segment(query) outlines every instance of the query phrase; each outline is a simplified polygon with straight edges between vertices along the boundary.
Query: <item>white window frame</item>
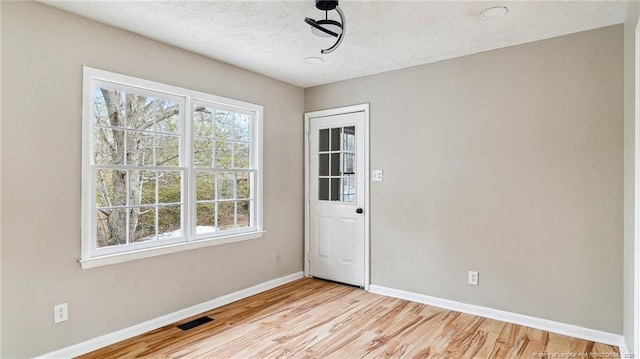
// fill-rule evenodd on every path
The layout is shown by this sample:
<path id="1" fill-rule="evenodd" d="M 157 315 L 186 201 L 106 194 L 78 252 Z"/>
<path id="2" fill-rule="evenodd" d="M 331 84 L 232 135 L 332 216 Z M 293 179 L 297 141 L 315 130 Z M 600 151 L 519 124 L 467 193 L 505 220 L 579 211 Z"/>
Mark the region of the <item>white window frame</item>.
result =
<path id="1" fill-rule="evenodd" d="M 265 233 L 263 226 L 263 111 L 262 106 L 174 86 L 83 66 L 82 133 L 82 202 L 81 257 L 79 261 L 83 269 L 112 264 L 187 250 L 259 238 Z M 140 89 L 139 94 L 149 93 L 155 95 L 159 93 L 171 99 L 180 99 L 183 105 L 181 116 L 181 154 L 182 163 L 174 170 L 183 170 L 182 198 L 183 210 L 182 217 L 183 237 L 159 241 L 150 241 L 132 245 L 101 248 L 96 247 L 95 218 L 96 209 L 95 196 L 95 185 L 91 171 L 96 171 L 92 162 L 93 138 L 93 118 L 92 114 L 93 102 L 92 89 L 95 83 L 102 84 L 106 83 L 110 86 Z M 250 114 L 253 119 L 251 126 L 250 171 L 254 173 L 252 204 L 254 211 L 253 225 L 249 228 L 196 235 L 195 230 L 196 215 L 195 170 L 192 159 L 193 133 L 193 108 L 196 103 L 203 104 L 220 109 L 226 109 Z"/>

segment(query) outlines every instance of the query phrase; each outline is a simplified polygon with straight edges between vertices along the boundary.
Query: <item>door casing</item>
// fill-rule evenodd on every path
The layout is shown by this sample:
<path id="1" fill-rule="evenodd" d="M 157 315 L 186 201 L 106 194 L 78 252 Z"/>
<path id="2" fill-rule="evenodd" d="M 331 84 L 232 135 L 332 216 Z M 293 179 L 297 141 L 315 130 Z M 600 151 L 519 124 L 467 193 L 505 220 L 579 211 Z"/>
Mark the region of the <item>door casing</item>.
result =
<path id="1" fill-rule="evenodd" d="M 317 118 L 357 112 L 363 112 L 364 114 L 364 177 L 365 186 L 364 191 L 364 239 L 364 289 L 368 291 L 370 283 L 370 188 L 369 143 L 370 139 L 369 128 L 369 103 L 361 104 L 305 113 L 304 122 L 305 120 L 305 150 L 304 154 L 305 162 L 305 224 L 304 253 L 304 273 L 305 277 L 309 277 L 309 258 L 310 218 L 310 170 L 309 166 L 310 158 L 310 135 L 309 131 L 310 127 L 310 122 L 313 118 Z"/>

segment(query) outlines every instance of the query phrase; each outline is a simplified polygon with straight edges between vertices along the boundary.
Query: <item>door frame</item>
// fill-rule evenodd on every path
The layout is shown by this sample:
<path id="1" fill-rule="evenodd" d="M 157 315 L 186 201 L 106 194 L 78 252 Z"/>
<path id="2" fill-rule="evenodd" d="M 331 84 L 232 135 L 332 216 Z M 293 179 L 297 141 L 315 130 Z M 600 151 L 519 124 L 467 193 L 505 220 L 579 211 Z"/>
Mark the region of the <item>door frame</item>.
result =
<path id="1" fill-rule="evenodd" d="M 370 283 L 370 184 L 369 155 L 370 149 L 369 144 L 370 140 L 369 125 L 370 120 L 369 107 L 369 103 L 355 105 L 310 112 L 305 113 L 304 118 L 304 157 L 305 161 L 304 165 L 305 169 L 304 183 L 305 193 L 305 214 L 304 219 L 305 223 L 304 246 L 304 273 L 305 277 L 310 277 L 309 270 L 309 264 L 310 212 L 310 170 L 309 166 L 310 158 L 310 119 L 359 112 L 364 112 L 364 137 L 365 141 L 364 146 L 364 180 L 365 184 L 364 193 L 364 252 L 364 289 L 368 291 Z"/>
<path id="2" fill-rule="evenodd" d="M 634 347 L 628 349 L 633 353 L 640 356 L 640 220 L 639 216 L 640 210 L 640 19 L 638 19 L 634 30 L 634 69 L 634 109 L 633 113 L 634 117 L 634 198 L 634 255 L 633 268 L 634 266 L 633 295 L 634 300 L 633 307 L 633 334 L 634 336 L 633 343 L 628 343 Z M 625 341 L 624 334 L 622 341 Z"/>

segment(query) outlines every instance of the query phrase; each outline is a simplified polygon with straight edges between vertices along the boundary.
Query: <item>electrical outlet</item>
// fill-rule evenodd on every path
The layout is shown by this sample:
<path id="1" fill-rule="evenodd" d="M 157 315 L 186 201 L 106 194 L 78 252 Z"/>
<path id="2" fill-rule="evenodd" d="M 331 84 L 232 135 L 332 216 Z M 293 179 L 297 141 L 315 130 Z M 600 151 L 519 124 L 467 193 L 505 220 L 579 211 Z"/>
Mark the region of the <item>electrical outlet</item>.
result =
<path id="1" fill-rule="evenodd" d="M 478 286 L 479 274 L 477 271 L 469 271 L 468 274 L 468 284 L 476 286 Z"/>
<path id="2" fill-rule="evenodd" d="M 68 320 L 68 304 L 66 303 L 62 303 L 64 304 L 59 304 L 54 306 L 54 323 L 58 323 L 63 322 Z"/>
<path id="3" fill-rule="evenodd" d="M 371 180 L 374 181 L 383 181 L 383 171 L 381 170 L 372 170 L 372 176 Z"/>

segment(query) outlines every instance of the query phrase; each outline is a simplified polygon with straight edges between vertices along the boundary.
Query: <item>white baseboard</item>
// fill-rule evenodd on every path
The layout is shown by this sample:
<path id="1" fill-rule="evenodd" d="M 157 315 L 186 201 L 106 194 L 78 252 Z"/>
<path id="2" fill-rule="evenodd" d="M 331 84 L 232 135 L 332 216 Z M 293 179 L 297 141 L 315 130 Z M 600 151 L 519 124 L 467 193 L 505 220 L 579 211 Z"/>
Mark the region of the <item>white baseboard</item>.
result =
<path id="1" fill-rule="evenodd" d="M 152 319 L 136 325 L 111 333 L 42 355 L 34 359 L 55 358 L 72 358 L 104 347 L 118 342 L 147 332 L 222 306 L 288 283 L 304 277 L 302 272 L 298 272 L 272 280 L 216 298 L 212 300 Z"/>
<path id="2" fill-rule="evenodd" d="M 628 348 L 625 340 L 624 337 L 621 337 L 619 346 L 620 354 L 620 358 L 632 358 L 636 357 L 632 354 L 632 351 Z"/>
<path id="3" fill-rule="evenodd" d="M 441 308 L 511 323 L 587 340 L 617 346 L 619 346 L 621 353 L 628 353 L 620 345 L 624 342 L 622 335 L 581 327 L 573 325 L 540 318 L 494 309 L 415 293 L 386 287 L 372 284 L 370 287 L 370 292 L 378 294 L 402 299 L 429 305 Z"/>

